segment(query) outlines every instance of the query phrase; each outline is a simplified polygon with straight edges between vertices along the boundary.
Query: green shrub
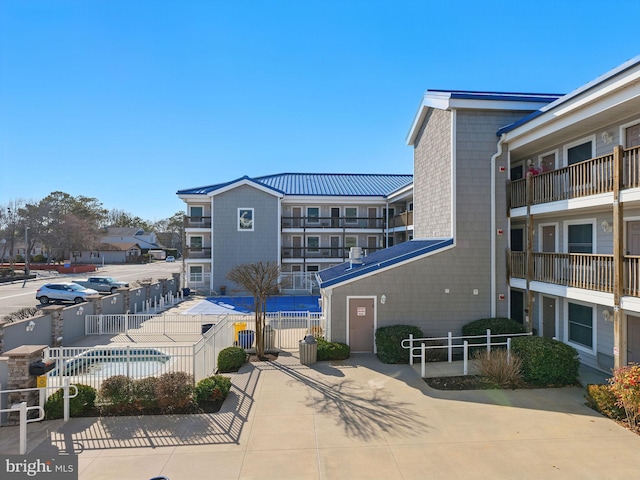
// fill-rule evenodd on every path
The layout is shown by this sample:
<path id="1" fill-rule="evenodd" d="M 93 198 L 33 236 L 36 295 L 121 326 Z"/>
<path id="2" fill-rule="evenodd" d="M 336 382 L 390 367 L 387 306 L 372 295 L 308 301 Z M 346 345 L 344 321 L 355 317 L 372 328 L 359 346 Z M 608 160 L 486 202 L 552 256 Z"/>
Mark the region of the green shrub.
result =
<path id="1" fill-rule="evenodd" d="M 128 406 L 132 398 L 133 386 L 133 381 L 130 377 L 123 375 L 118 375 L 109 377 L 103 381 L 99 391 L 99 398 L 102 403 L 110 404 L 114 408 L 123 407 Z"/>
<path id="2" fill-rule="evenodd" d="M 12 276 L 14 275 L 14 271 L 12 268 L 6 267 L 2 267 L 4 268 L 0 268 L 0 276 L 4 277 L 8 276 Z"/>
<path id="3" fill-rule="evenodd" d="M 409 334 L 413 334 L 414 338 L 423 338 L 423 333 L 418 327 L 407 325 L 394 325 L 392 326 L 381 327 L 377 329 L 375 339 L 377 351 L 377 355 L 382 362 L 392 364 L 409 363 L 409 349 L 402 348 L 401 341 L 409 338 Z"/>
<path id="4" fill-rule="evenodd" d="M 497 317 L 495 318 L 485 318 L 474 321 L 467 324 L 462 327 L 462 332 L 463 336 L 471 336 L 484 335 L 485 339 L 481 338 L 477 339 L 469 339 L 469 343 L 486 343 L 486 333 L 487 329 L 490 329 L 492 335 L 526 333 L 523 325 L 511 319 L 502 317 Z M 500 342 L 505 341 L 504 337 L 495 341 Z"/>
<path id="5" fill-rule="evenodd" d="M 32 262 L 35 263 L 44 263 L 46 262 L 46 258 L 41 254 L 35 254 L 31 259 Z"/>
<path id="6" fill-rule="evenodd" d="M 71 417 L 76 417 L 85 415 L 92 412 L 95 407 L 96 391 L 93 387 L 82 384 L 76 384 L 79 393 L 69 401 L 69 412 Z M 64 414 L 64 390 L 60 389 L 48 398 L 44 406 L 46 419 L 56 419 L 63 418 Z M 73 394 L 73 389 L 70 389 L 70 394 Z"/>
<path id="7" fill-rule="evenodd" d="M 198 403 L 205 402 L 214 402 L 224 400 L 228 395 L 232 385 L 230 377 L 219 375 L 215 375 L 204 379 L 199 382 L 198 383 L 195 388 L 195 398 Z"/>
<path id="8" fill-rule="evenodd" d="M 344 343 L 334 342 L 329 342 L 321 338 L 317 338 L 318 345 L 317 356 L 317 361 L 334 360 L 341 360 L 349 358 L 350 354 L 350 347 Z"/>
<path id="9" fill-rule="evenodd" d="M 523 381 L 535 386 L 549 386 L 572 385 L 577 383 L 579 364 L 577 351 L 572 347 L 556 340 L 542 337 L 524 336 L 511 339 L 511 349 L 522 359 Z"/>
<path id="10" fill-rule="evenodd" d="M 506 349 L 495 349 L 490 352 L 483 350 L 479 351 L 474 357 L 477 362 L 478 367 L 481 374 L 489 379 L 493 383 L 503 388 L 516 388 L 521 384 L 522 380 L 521 359 L 514 353 L 509 354 Z"/>
<path id="11" fill-rule="evenodd" d="M 611 386 L 612 385 L 593 384 L 589 384 L 586 389 L 587 391 L 586 398 L 588 406 L 608 417 L 618 420 L 622 420 L 626 418 L 625 409 L 617 405 L 617 398 Z"/>
<path id="12" fill-rule="evenodd" d="M 175 408 L 179 409 L 185 407 L 191 403 L 193 398 L 194 384 L 193 376 L 184 372 L 173 372 L 163 374 L 157 379 L 156 392 L 158 406 L 165 409 L 170 408 Z"/>
<path id="13" fill-rule="evenodd" d="M 217 362 L 218 360 L 218 371 L 222 373 L 229 372 L 236 372 L 246 361 L 246 352 L 241 347 L 227 347 L 219 352 Z"/>
<path id="14" fill-rule="evenodd" d="M 131 404 L 140 410 L 153 409 L 158 406 L 158 402 L 156 394 L 158 379 L 157 377 L 148 377 L 132 381 L 132 387 Z"/>

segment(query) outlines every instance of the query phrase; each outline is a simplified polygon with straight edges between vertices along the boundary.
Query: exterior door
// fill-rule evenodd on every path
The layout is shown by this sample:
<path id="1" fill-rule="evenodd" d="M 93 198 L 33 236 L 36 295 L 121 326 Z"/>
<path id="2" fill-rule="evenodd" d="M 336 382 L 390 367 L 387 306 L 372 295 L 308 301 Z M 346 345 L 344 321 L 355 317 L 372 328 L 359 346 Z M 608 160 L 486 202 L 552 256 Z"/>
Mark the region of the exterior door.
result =
<path id="1" fill-rule="evenodd" d="M 640 363 L 640 317 L 631 316 L 627 315 L 627 363 Z"/>
<path id="2" fill-rule="evenodd" d="M 292 226 L 295 228 L 300 228 L 302 225 L 302 208 L 300 207 L 293 207 L 292 210 Z"/>
<path id="3" fill-rule="evenodd" d="M 368 228 L 378 228 L 376 224 L 377 222 L 377 209 L 375 208 L 368 208 L 368 215 L 369 223 Z"/>
<path id="4" fill-rule="evenodd" d="M 341 256 L 339 252 L 340 242 L 340 237 L 336 236 L 332 236 L 331 238 L 330 236 L 331 253 L 331 257 L 332 257 L 336 258 Z"/>
<path id="5" fill-rule="evenodd" d="M 542 252 L 552 253 L 556 251 L 556 226 L 554 225 L 542 226 Z"/>
<path id="6" fill-rule="evenodd" d="M 340 208 L 338 207 L 332 207 L 331 210 L 331 227 L 334 228 L 339 228 L 340 226 Z"/>
<path id="7" fill-rule="evenodd" d="M 552 338 L 556 336 L 556 300 L 555 298 L 543 296 L 542 299 L 542 323 L 543 321 L 542 330 L 542 336 L 546 338 Z"/>
<path id="8" fill-rule="evenodd" d="M 378 245 L 378 241 L 377 237 L 373 237 L 371 236 L 367 238 L 367 248 L 368 252 L 366 253 L 372 253 L 376 251 Z"/>
<path id="9" fill-rule="evenodd" d="M 627 224 L 627 255 L 640 255 L 640 221 L 628 221 Z"/>
<path id="10" fill-rule="evenodd" d="M 302 257 L 302 237 L 298 236 L 293 236 L 292 239 L 293 248 L 292 255 L 293 257 L 298 258 Z"/>
<path id="11" fill-rule="evenodd" d="M 348 342 L 352 352 L 374 352 L 374 333 L 375 315 L 374 310 L 375 302 L 375 298 L 350 298 L 348 301 L 348 328 L 349 338 Z"/>

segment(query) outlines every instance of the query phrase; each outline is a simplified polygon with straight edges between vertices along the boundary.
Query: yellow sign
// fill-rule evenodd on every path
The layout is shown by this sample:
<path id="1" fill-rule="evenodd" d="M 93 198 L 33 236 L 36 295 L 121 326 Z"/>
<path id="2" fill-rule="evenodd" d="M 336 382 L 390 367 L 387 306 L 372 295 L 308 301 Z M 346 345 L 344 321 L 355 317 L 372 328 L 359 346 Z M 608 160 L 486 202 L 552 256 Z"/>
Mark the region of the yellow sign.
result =
<path id="1" fill-rule="evenodd" d="M 46 375 L 42 375 L 37 377 L 37 388 L 45 388 L 47 385 L 47 377 Z"/>

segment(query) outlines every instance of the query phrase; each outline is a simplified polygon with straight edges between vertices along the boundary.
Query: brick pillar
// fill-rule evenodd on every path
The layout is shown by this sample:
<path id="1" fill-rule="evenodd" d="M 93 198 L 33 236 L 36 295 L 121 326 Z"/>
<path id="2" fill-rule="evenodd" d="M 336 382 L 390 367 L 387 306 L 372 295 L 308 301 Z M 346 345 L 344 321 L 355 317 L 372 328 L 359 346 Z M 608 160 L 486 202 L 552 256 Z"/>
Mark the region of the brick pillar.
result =
<path id="1" fill-rule="evenodd" d="M 0 351 L 1 353 L 4 349 L 4 324 L 0 324 Z"/>
<path id="2" fill-rule="evenodd" d="M 37 386 L 36 383 L 37 377 L 29 375 L 29 364 L 43 359 L 43 352 L 49 346 L 45 345 L 24 345 L 4 353 L 3 356 L 8 357 L 8 382 L 6 389 L 12 390 L 16 389 L 33 388 Z M 29 406 L 36 405 L 39 399 L 38 390 L 31 392 L 12 393 L 8 395 L 8 401 L 9 405 L 26 401 Z"/>
<path id="3" fill-rule="evenodd" d="M 64 306 L 52 306 L 43 307 L 42 309 L 46 315 L 49 315 L 51 320 L 51 336 L 50 345 L 54 347 L 62 346 L 62 341 L 59 341 L 58 338 L 62 338 L 64 333 L 63 318 L 63 314 Z"/>
<path id="4" fill-rule="evenodd" d="M 181 284 L 181 280 L 180 282 L 181 276 L 181 275 L 178 271 L 177 273 L 173 273 L 172 275 L 174 282 L 175 290 L 174 292 L 177 296 L 179 289 L 180 291 Z"/>
<path id="5" fill-rule="evenodd" d="M 161 293 L 162 297 L 165 297 L 167 293 L 167 285 L 168 279 L 159 279 L 158 282 L 160 283 L 161 287 Z"/>

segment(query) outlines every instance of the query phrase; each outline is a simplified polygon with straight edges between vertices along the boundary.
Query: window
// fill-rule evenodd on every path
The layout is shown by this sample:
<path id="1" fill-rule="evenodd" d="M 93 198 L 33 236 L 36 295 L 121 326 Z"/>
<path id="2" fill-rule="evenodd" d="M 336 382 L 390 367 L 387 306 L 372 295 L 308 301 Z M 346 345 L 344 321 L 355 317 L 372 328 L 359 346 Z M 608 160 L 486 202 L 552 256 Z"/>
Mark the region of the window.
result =
<path id="1" fill-rule="evenodd" d="M 318 223 L 319 221 L 319 216 L 320 212 L 318 207 L 307 207 L 307 221 L 310 223 Z"/>
<path id="2" fill-rule="evenodd" d="M 358 212 L 357 207 L 346 207 L 345 210 L 345 219 L 346 223 L 356 223 L 357 221 L 357 216 Z"/>
<path id="3" fill-rule="evenodd" d="M 567 145 L 566 150 L 567 165 L 570 165 L 587 160 L 594 157 L 593 150 L 593 141 L 591 140 L 586 141 L 582 140 L 578 143 L 576 143 Z"/>
<path id="4" fill-rule="evenodd" d="M 513 166 L 510 170 L 510 180 L 513 181 L 521 179 L 524 177 L 524 169 L 523 164 Z"/>
<path id="5" fill-rule="evenodd" d="M 238 208 L 238 231 L 254 231 L 254 208 Z"/>
<path id="6" fill-rule="evenodd" d="M 306 271 L 309 272 L 318 272 L 319 270 L 319 266 L 317 265 L 307 265 L 306 267 Z"/>
<path id="7" fill-rule="evenodd" d="M 203 212 L 203 207 L 201 206 L 192 206 L 191 208 L 190 206 L 190 211 L 191 221 L 194 222 L 202 222 Z"/>
<path id="8" fill-rule="evenodd" d="M 569 302 L 568 307 L 568 337 L 569 341 L 589 348 L 593 348 L 593 308 L 588 306 Z"/>
<path id="9" fill-rule="evenodd" d="M 349 248 L 357 246 L 357 237 L 352 236 L 349 236 L 345 237 L 345 247 L 348 251 Z"/>
<path id="10" fill-rule="evenodd" d="M 190 238 L 190 247 L 191 251 L 199 251 L 202 249 L 203 245 L 203 237 L 201 236 L 193 236 L 191 237 Z"/>
<path id="11" fill-rule="evenodd" d="M 319 250 L 319 237 L 308 237 L 307 240 L 307 251 L 310 252 L 318 252 Z"/>
<path id="12" fill-rule="evenodd" d="M 510 290 L 510 318 L 515 321 L 523 325 L 524 325 L 524 292 L 517 290 Z"/>
<path id="13" fill-rule="evenodd" d="M 625 147 L 630 148 L 640 146 L 640 123 L 633 125 L 625 128 Z"/>
<path id="14" fill-rule="evenodd" d="M 557 151 L 553 151 L 539 156 L 538 167 L 539 172 L 542 173 L 549 171 L 555 170 L 556 166 L 556 157 Z"/>
<path id="15" fill-rule="evenodd" d="M 189 271 L 189 281 L 191 282 L 198 283 L 203 281 L 203 267 L 201 266 L 190 266 Z"/>
<path id="16" fill-rule="evenodd" d="M 567 249 L 568 253 L 586 253 L 588 254 L 593 253 L 593 226 L 590 222 L 589 224 L 569 224 L 567 233 L 568 237 L 568 242 Z"/>

